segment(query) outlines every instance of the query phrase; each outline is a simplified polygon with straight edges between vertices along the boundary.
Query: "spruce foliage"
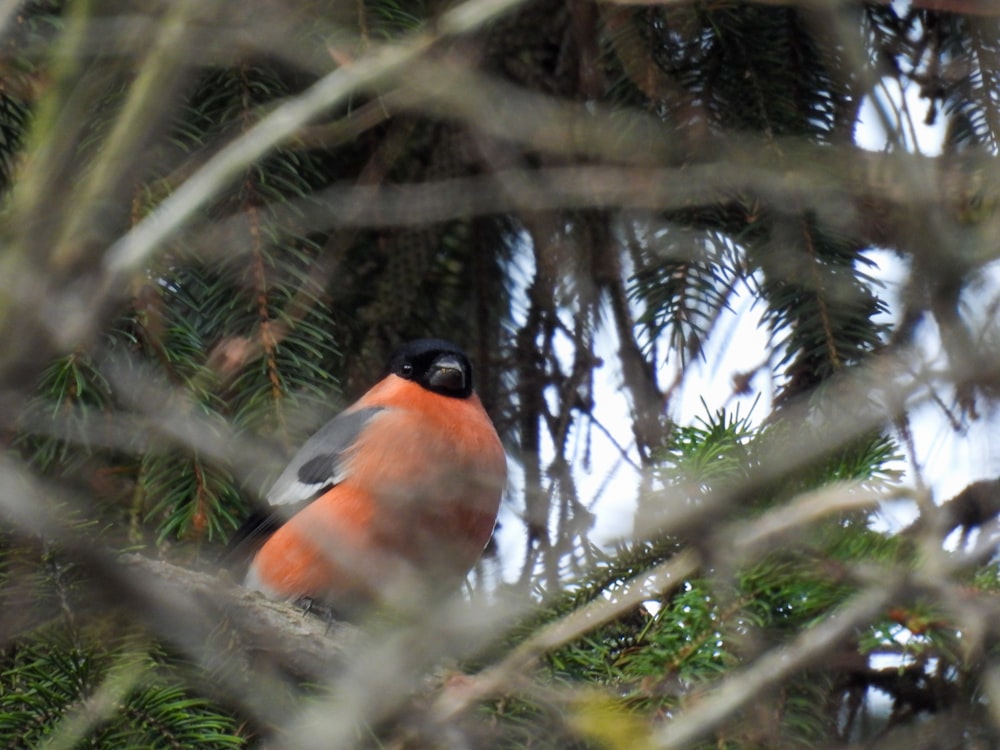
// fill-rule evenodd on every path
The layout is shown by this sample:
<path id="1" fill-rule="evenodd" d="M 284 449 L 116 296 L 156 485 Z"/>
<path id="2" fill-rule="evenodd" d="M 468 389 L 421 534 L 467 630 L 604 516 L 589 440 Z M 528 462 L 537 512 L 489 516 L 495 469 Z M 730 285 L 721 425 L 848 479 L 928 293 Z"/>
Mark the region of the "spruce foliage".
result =
<path id="1" fill-rule="evenodd" d="M 997 743 L 996 481 L 984 479 L 949 500 L 925 477 L 918 428 L 930 403 L 960 433 L 996 417 L 998 339 L 994 330 L 999 57 L 996 14 L 975 2 L 677 2 L 634 5 L 547 0 L 439 4 L 396 0 L 121 4 L 107 0 L 32 0 L 0 11 L 0 375 L 0 744 L 12 747 L 165 747 L 332 746 L 600 748 L 979 747 Z M 499 535 L 469 583 L 474 609 L 377 614 L 343 650 L 341 669 L 312 671 L 274 646 L 246 646 L 235 606 L 130 574 L 118 554 L 130 549 L 192 569 L 218 570 L 226 542 L 297 445 L 377 378 L 387 353 L 401 341 L 429 334 L 457 340 L 476 362 L 476 387 L 508 447 L 513 477 Z M 701 417 L 690 417 L 683 397 L 703 374 L 734 367 L 730 394 L 703 393 Z M 759 316 L 765 350 L 745 353 L 729 335 L 737 308 Z M 941 156 L 914 153 L 919 122 L 943 128 Z M 856 146 L 862 128 L 886 131 L 883 153 Z M 912 520 L 893 527 L 879 511 L 906 503 Z M 591 498 L 588 469 L 615 461 Z M 890 255 L 904 281 L 887 281 L 881 267 Z M 444 663 L 466 674 L 427 680 Z M 277 627 L 300 635 L 298 614 Z M 608 414 L 614 390 L 626 405 Z"/>
<path id="2" fill-rule="evenodd" d="M 214 708 L 208 700 L 190 694 L 158 657 L 137 648 L 137 644 L 123 644 L 116 648 L 96 647 L 94 638 L 89 638 L 87 648 L 48 637 L 17 650 L 5 663 L 2 675 L 6 689 L 0 699 L 0 737 L 8 748 L 28 748 L 42 745 L 88 748 L 125 747 L 167 748 L 236 748 L 245 746 L 234 719 Z"/>

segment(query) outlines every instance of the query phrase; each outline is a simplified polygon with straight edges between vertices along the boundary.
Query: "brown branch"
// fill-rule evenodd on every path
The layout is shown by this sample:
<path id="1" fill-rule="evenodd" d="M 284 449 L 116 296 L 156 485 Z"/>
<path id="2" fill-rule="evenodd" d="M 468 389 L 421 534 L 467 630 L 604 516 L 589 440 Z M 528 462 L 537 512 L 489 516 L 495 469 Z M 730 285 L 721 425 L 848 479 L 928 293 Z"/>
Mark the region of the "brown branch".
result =
<path id="1" fill-rule="evenodd" d="M 840 643 L 850 638 L 855 629 L 871 622 L 898 593 L 902 587 L 902 581 L 889 579 L 862 592 L 844 606 L 812 628 L 808 629 L 786 646 L 776 648 L 755 661 L 751 666 L 720 681 L 717 686 L 686 710 L 676 716 L 654 735 L 649 747 L 662 748 L 680 748 L 709 733 L 740 708 L 749 704 L 767 690 L 826 656 Z"/>
<path id="2" fill-rule="evenodd" d="M 225 575 L 215 575 L 178 566 L 162 560 L 154 560 L 138 554 L 126 554 L 118 560 L 122 574 L 164 601 L 174 601 L 199 610 L 205 622 L 214 622 L 228 636 L 226 651 L 230 658 L 240 653 L 263 657 L 281 672 L 296 676 L 314 678 L 330 672 L 344 654 L 350 639 L 357 632 L 353 626 L 339 622 L 327 622 L 325 618 L 307 613 L 297 605 L 272 600 L 236 584 Z M 168 638 L 176 637 L 176 633 L 166 632 Z M 253 671 L 248 662 L 244 667 Z"/>
<path id="3" fill-rule="evenodd" d="M 665 412 L 665 398 L 657 382 L 654 366 L 643 354 L 634 334 L 635 326 L 622 276 L 621 260 L 610 247 L 604 256 L 609 267 L 602 281 L 609 300 L 619 345 L 619 354 L 624 382 L 630 397 L 633 414 L 633 429 L 640 457 L 643 462 L 649 462 L 654 451 L 663 444 L 669 428 Z"/>
<path id="4" fill-rule="evenodd" d="M 44 540 L 59 558 L 72 563 L 86 587 L 87 605 L 120 614 L 127 622 L 140 624 L 204 671 L 230 700 L 244 707 L 265 722 L 281 721 L 289 710 L 288 678 L 324 681 L 338 665 L 357 629 L 340 622 L 329 628 L 323 619 L 305 615 L 299 607 L 272 601 L 221 576 L 190 570 L 133 554 L 116 556 L 65 520 L 74 514 L 66 512 L 83 501 L 65 488 L 36 478 L 12 460 L 0 461 L 0 528 L 23 539 Z"/>

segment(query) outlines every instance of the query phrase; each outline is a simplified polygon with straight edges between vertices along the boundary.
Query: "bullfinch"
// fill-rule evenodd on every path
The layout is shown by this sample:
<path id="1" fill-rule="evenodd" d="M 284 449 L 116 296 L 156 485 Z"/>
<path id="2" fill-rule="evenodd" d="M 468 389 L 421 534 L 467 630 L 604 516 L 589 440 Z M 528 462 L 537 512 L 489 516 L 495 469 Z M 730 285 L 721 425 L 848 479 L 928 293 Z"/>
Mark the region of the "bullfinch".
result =
<path id="1" fill-rule="evenodd" d="M 355 403 L 318 430 L 300 448 L 266 494 L 270 513 L 250 518 L 234 539 L 264 538 L 250 562 L 244 585 L 277 599 L 319 601 L 341 616 L 352 616 L 377 603 L 416 607 L 429 596 L 454 589 L 473 567 L 491 537 L 506 479 L 506 455 L 496 431 L 474 390 L 470 360 L 458 346 L 440 339 L 423 339 L 407 343 L 393 353 L 381 379 Z"/>

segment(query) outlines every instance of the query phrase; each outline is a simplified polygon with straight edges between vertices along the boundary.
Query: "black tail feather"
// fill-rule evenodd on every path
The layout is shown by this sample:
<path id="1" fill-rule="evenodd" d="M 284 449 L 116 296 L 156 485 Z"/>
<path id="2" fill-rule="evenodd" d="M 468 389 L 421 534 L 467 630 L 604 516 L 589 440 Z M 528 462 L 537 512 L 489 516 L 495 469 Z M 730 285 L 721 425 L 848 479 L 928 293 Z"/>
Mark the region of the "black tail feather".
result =
<path id="1" fill-rule="evenodd" d="M 231 573 L 235 578 L 242 579 L 255 554 L 266 541 L 284 523 L 284 518 L 272 512 L 260 510 L 255 510 L 233 534 L 221 556 L 220 565 Z"/>

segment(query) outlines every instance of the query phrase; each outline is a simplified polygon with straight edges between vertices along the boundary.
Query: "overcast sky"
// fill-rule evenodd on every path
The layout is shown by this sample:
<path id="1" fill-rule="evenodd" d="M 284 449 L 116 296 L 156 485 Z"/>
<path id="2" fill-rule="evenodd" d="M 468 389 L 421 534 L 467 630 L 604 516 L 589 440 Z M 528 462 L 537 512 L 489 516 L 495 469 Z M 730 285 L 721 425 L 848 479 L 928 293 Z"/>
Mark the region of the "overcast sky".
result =
<path id="1" fill-rule="evenodd" d="M 747 396 L 733 395 L 732 374 L 754 370 L 761 362 L 767 336 L 760 324 L 761 310 L 750 295 L 742 295 L 723 316 L 708 343 L 706 361 L 690 363 L 684 386 L 673 402 L 671 418 L 683 425 L 722 407 L 762 419 L 770 412 L 773 386 L 766 368 L 752 380 L 753 392 Z M 1000 476 L 1000 452 L 991 447 L 998 425 L 996 415 L 984 415 L 963 433 L 957 433 L 939 406 L 929 403 L 912 413 L 916 453 L 898 466 L 906 472 L 904 482 L 913 483 L 912 460 L 916 460 L 937 501 L 947 500 L 973 480 Z M 578 430 L 571 437 L 580 498 L 598 517 L 597 540 L 630 535 L 639 475 L 600 429 Z M 597 342 L 597 353 L 607 364 L 596 373 L 594 416 L 637 461 L 632 443 L 628 402 L 621 388 L 621 373 L 615 368 L 617 344 L 613 332 L 605 332 Z M 884 89 L 880 94 L 884 108 L 914 123 L 900 129 L 906 148 L 928 155 L 940 154 L 943 126 L 929 127 L 923 124 L 928 104 L 914 93 L 903 97 L 898 90 Z M 886 285 L 882 292 L 892 315 L 898 314 L 898 292 L 907 275 L 906 264 L 893 253 L 876 249 L 869 254 L 879 267 L 875 275 Z M 513 562 L 523 560 L 523 526 L 515 517 L 521 509 L 511 504 L 500 515 L 505 532 L 500 535 L 502 559 Z M 860 146 L 881 152 L 889 141 L 870 102 L 865 103 L 856 139 Z M 1000 298 L 1000 271 L 990 270 L 967 302 L 965 313 L 972 319 L 994 299 Z M 935 327 L 928 322 L 919 329 L 919 344 L 927 362 L 942 357 Z M 524 306 L 523 289 L 533 276 L 530 253 L 522 253 L 514 305 Z M 885 523 L 891 528 L 907 524 L 912 516 L 908 503 L 898 503 L 884 510 Z M 676 369 L 669 361 L 661 367 L 661 387 L 673 381 Z M 513 466 L 512 487 L 521 485 L 517 469 Z"/>

